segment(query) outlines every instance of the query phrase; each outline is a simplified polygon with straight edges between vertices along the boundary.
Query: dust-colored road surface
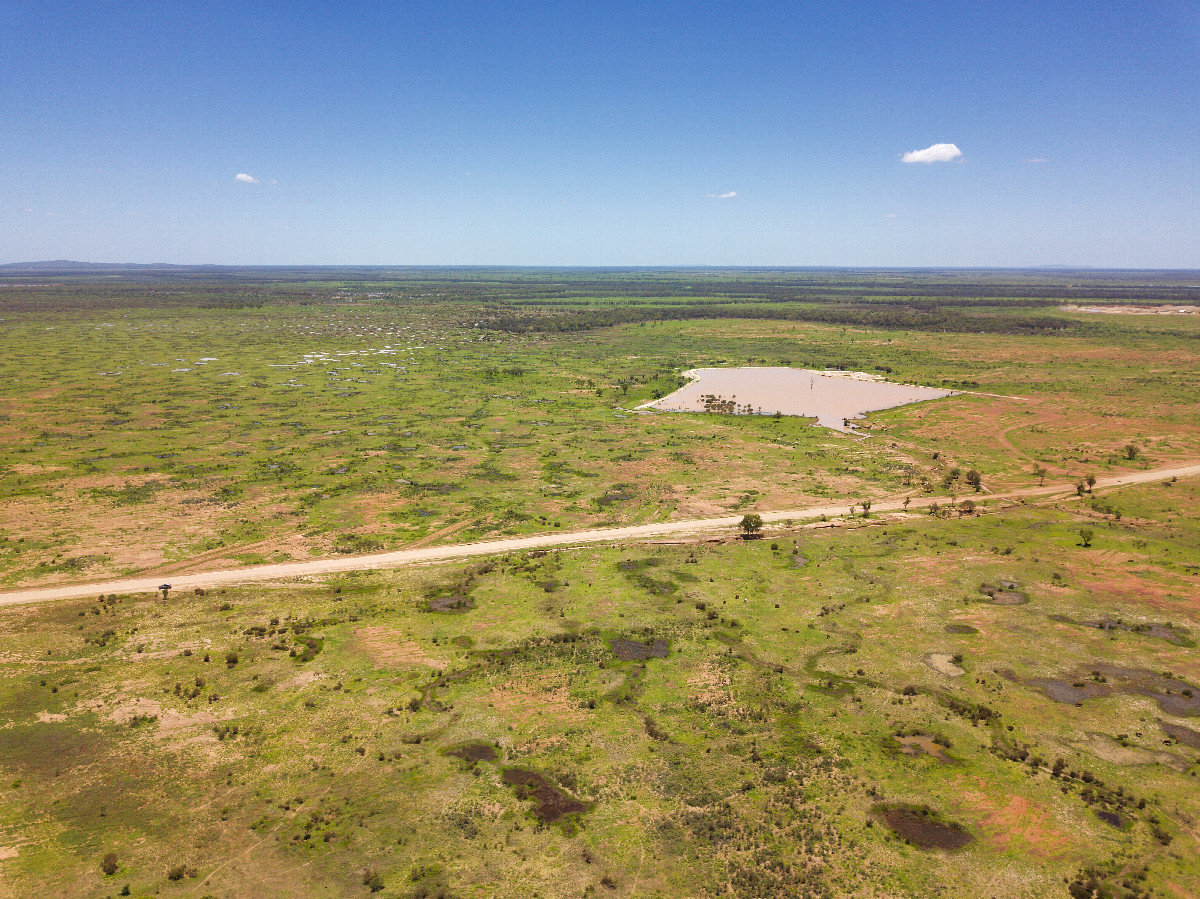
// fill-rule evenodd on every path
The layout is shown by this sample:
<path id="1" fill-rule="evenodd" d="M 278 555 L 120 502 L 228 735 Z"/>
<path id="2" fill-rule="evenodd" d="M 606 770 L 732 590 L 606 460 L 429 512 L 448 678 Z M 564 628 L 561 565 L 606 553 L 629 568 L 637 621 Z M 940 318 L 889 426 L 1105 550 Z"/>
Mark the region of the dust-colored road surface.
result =
<path id="1" fill-rule="evenodd" d="M 652 523 L 643 525 L 553 533 L 446 546 L 402 550 L 368 555 L 293 562 L 169 577 L 173 589 L 191 589 L 263 581 L 277 581 L 342 572 L 398 567 L 416 563 L 442 561 L 518 551 L 587 544 L 636 541 L 649 538 L 697 534 L 707 531 L 734 531 L 739 525 L 742 515 L 726 517 Z M 11 605 L 116 593 L 153 592 L 164 579 L 151 576 L 113 581 L 30 589 L 0 594 L 0 605 Z M 1096 490 L 1200 475 L 1200 463 L 1145 471 L 1097 480 Z M 765 522 L 842 516 L 847 513 L 852 499 L 832 505 L 759 513 Z M 987 499 L 1042 497 L 1075 493 L 1073 484 L 1059 483 L 987 495 Z M 872 513 L 903 509 L 903 498 L 873 502 Z M 931 502 L 947 503 L 951 497 L 921 497 L 912 504 L 914 508 L 927 507 Z"/>

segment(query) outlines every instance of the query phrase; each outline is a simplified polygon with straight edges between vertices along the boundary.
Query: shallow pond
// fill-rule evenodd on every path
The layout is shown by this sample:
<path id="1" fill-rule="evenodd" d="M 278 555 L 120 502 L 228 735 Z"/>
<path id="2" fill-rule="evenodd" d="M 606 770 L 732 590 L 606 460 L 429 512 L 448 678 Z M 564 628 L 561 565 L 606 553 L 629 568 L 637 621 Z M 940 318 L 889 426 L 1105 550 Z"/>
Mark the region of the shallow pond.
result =
<path id="1" fill-rule="evenodd" d="M 771 415 L 777 412 L 785 415 L 816 418 L 818 425 L 847 433 L 854 431 L 851 421 L 869 412 L 950 396 L 954 391 L 889 382 L 865 373 L 797 369 L 782 367 L 747 367 L 722 369 L 710 368 L 696 369 L 685 373 L 692 382 L 671 394 L 644 406 L 661 411 L 710 412 Z"/>

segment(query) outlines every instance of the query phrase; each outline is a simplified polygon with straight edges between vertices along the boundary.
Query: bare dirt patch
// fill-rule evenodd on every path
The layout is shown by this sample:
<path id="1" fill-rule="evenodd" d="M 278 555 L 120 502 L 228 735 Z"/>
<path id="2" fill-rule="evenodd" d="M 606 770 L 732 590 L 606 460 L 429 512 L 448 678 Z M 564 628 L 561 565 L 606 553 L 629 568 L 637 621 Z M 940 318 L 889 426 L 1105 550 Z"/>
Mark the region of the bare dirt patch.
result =
<path id="1" fill-rule="evenodd" d="M 1194 607 L 1188 599 L 1180 596 L 1178 587 L 1169 587 L 1139 576 L 1134 572 L 1121 572 L 1107 567 L 1102 578 L 1087 578 L 1088 572 L 1079 571 L 1078 584 L 1080 589 L 1102 596 L 1112 603 L 1141 609 L 1153 608 L 1166 613 L 1188 617 L 1194 612 Z M 1179 586 L 1185 591 L 1185 595 L 1195 595 L 1200 588 L 1200 578 L 1181 576 Z"/>
<path id="2" fill-rule="evenodd" d="M 900 751 L 909 756 L 916 758 L 922 755 L 928 755 L 944 763 L 953 763 L 953 759 L 946 755 L 943 746 L 935 741 L 933 737 L 926 734 L 914 734 L 916 735 L 898 736 L 892 737 L 901 747 Z"/>
<path id="3" fill-rule="evenodd" d="M 524 723 L 537 716 L 548 718 L 561 725 L 582 721 L 584 717 L 576 702 L 571 699 L 567 686 L 560 677 L 549 674 L 540 677 L 518 681 L 496 689 L 486 696 L 497 713 L 506 720 L 514 720 Z"/>
<path id="4" fill-rule="evenodd" d="M 1147 750 L 1136 746 L 1126 746 L 1102 734 L 1090 734 L 1088 740 L 1081 741 L 1078 745 L 1104 761 L 1115 765 L 1130 766 L 1160 764 L 1183 772 L 1189 766 L 1185 759 L 1167 752 Z"/>
<path id="5" fill-rule="evenodd" d="M 973 837 L 960 825 L 946 820 L 926 806 L 876 806 L 872 813 L 898 836 L 915 846 L 925 849 L 942 849 L 952 851 L 963 848 L 973 841 Z"/>
<path id="6" fill-rule="evenodd" d="M 491 744 L 480 742 L 474 742 L 446 750 L 445 755 L 457 758 L 473 764 L 483 761 L 495 761 L 500 757 L 497 749 Z"/>
<path id="7" fill-rule="evenodd" d="M 513 787 L 519 798 L 535 802 L 534 815 L 543 823 L 552 823 L 570 815 L 579 814 L 587 810 L 588 805 L 558 789 L 542 774 L 524 768 L 505 768 L 501 774 L 505 783 Z"/>
<path id="8" fill-rule="evenodd" d="M 1089 671 L 1061 678 L 1029 678 L 1022 683 L 1040 691 L 1057 702 L 1080 704 L 1089 699 L 1119 693 L 1143 696 L 1154 699 L 1164 712 L 1182 717 L 1200 715 L 1200 689 L 1185 681 L 1146 670 L 1126 668 L 1105 663 L 1097 663 Z M 999 671 L 1000 675 L 1013 679 L 1010 673 Z"/>
<path id="9" fill-rule="evenodd" d="M 652 658 L 664 658 L 668 656 L 669 648 L 666 640 L 660 639 L 644 642 L 639 642 L 623 638 L 619 638 L 613 641 L 612 648 L 613 653 L 620 661 L 642 661 Z"/>
<path id="10" fill-rule="evenodd" d="M 979 591 L 986 596 L 994 605 L 1018 605 L 1028 603 L 1028 597 L 1017 589 L 1019 585 L 1011 581 L 1002 581 L 997 584 L 984 583 L 980 585 Z"/>
<path id="11" fill-rule="evenodd" d="M 1026 685 L 1035 688 L 1051 699 L 1057 702 L 1078 705 L 1091 698 L 1110 695 L 1112 691 L 1104 685 L 1084 680 L 1067 680 L 1055 678 L 1034 678 L 1025 681 Z"/>
<path id="12" fill-rule="evenodd" d="M 117 724 L 128 724 L 136 718 L 157 718 L 161 712 L 161 704 L 154 700 L 143 698 L 138 698 L 123 702 L 114 707 L 109 715 L 110 719 Z"/>
<path id="13" fill-rule="evenodd" d="M 951 654 L 943 653 L 932 653 L 924 659 L 930 667 L 942 674 L 952 677 L 959 677 L 965 674 L 965 670 L 954 662 L 954 658 Z"/>
<path id="14" fill-rule="evenodd" d="M 1050 823 L 1053 819 L 1051 813 L 1021 796 L 1009 796 L 1002 805 L 981 793 L 963 792 L 963 798 L 975 803 L 977 808 L 987 814 L 981 822 L 989 844 L 1002 851 L 1008 851 L 1018 844 L 1023 851 L 1041 857 L 1057 855 L 1069 845 L 1070 840 Z"/>
<path id="15" fill-rule="evenodd" d="M 1119 619 L 1106 619 L 1071 622 L 1086 627 L 1109 631 L 1117 630 L 1140 634 L 1154 638 L 1161 639 L 1178 646 L 1193 646 L 1194 642 L 1189 638 L 1187 630 L 1176 626 L 1157 623 L 1132 623 Z M 1059 619 L 1070 622 L 1070 619 Z"/>
<path id="16" fill-rule="evenodd" d="M 319 672 L 310 670 L 299 673 L 293 677 L 280 682 L 276 686 L 276 690 L 284 690 L 294 688 L 303 687 L 320 679 L 324 676 Z"/>
<path id="17" fill-rule="evenodd" d="M 1083 306 L 1075 305 L 1065 305 L 1059 308 L 1063 311 L 1096 314 L 1129 315 L 1179 315 L 1200 314 L 1200 306 L 1184 305 L 1158 305 L 1146 306 L 1124 305 Z"/>
<path id="18" fill-rule="evenodd" d="M 1183 726 L 1160 720 L 1159 723 L 1163 731 L 1170 737 L 1185 745 L 1196 749 L 1200 749 L 1200 733 L 1190 728 Z"/>
<path id="19" fill-rule="evenodd" d="M 428 601 L 428 607 L 431 612 L 457 612 L 469 610 L 475 606 L 472 600 L 467 594 L 451 593 L 431 597 Z"/>
<path id="20" fill-rule="evenodd" d="M 197 728 L 210 726 L 218 720 L 217 716 L 207 711 L 200 711 L 193 714 L 187 714 L 173 710 L 167 709 L 159 716 L 157 733 L 159 737 L 170 738 L 185 735 Z"/>
<path id="21" fill-rule="evenodd" d="M 355 633 L 355 638 L 358 648 L 371 658 L 375 666 L 389 666 L 410 667 L 419 665 L 441 670 L 448 666 L 448 661 L 430 656 L 418 643 L 406 639 L 393 629 L 379 626 L 359 628 Z"/>

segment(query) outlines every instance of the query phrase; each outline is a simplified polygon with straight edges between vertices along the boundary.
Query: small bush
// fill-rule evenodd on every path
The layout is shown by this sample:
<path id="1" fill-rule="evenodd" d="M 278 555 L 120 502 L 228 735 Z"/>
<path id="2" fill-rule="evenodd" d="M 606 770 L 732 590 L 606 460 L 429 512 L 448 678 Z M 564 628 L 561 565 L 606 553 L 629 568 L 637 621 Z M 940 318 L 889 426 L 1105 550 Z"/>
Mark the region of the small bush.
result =
<path id="1" fill-rule="evenodd" d="M 362 883 L 373 893 L 383 890 L 385 885 L 382 876 L 376 872 L 367 870 L 363 872 Z"/>
<path id="2" fill-rule="evenodd" d="M 225 660 L 227 667 L 231 668 L 237 665 L 239 661 L 239 656 L 237 652 L 231 651 L 226 653 Z"/>
<path id="3" fill-rule="evenodd" d="M 102 872 L 107 876 L 115 874 L 119 867 L 116 852 L 107 852 L 104 856 L 100 864 Z"/>

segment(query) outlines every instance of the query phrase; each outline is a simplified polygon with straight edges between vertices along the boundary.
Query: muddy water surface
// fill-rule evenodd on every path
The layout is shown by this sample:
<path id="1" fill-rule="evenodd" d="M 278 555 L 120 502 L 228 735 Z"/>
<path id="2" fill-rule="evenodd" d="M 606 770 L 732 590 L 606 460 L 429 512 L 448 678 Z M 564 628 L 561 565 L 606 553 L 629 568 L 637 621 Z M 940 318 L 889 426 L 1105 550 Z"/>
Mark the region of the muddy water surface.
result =
<path id="1" fill-rule="evenodd" d="M 695 380 L 679 390 L 646 406 L 663 411 L 703 412 L 711 410 L 770 415 L 779 412 L 786 415 L 816 418 L 819 425 L 844 432 L 852 431 L 846 420 L 862 417 L 865 413 L 953 395 L 953 391 L 890 382 L 859 372 L 827 372 L 779 367 L 748 367 L 726 369 L 704 368 L 685 373 Z M 718 406 L 714 399 L 730 405 Z"/>

